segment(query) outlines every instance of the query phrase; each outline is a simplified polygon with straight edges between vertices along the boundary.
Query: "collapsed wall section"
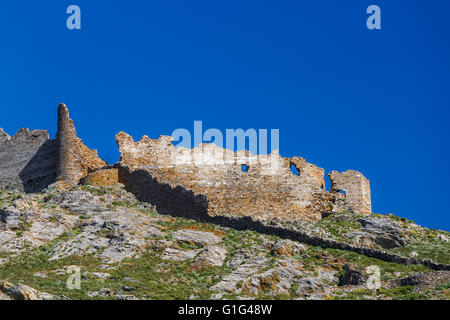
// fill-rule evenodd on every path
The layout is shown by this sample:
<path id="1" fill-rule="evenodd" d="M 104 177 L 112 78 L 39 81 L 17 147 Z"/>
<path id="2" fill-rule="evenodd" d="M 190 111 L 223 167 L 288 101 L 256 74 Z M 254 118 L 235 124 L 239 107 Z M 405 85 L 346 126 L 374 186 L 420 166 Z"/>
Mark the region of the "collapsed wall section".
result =
<path id="1" fill-rule="evenodd" d="M 127 133 L 120 132 L 116 137 L 121 155 L 119 179 L 131 191 L 140 196 L 143 200 L 161 204 L 163 210 L 166 205 L 171 207 L 172 213 L 190 210 L 186 207 L 174 208 L 173 201 L 166 203 L 160 200 L 170 197 L 169 193 L 182 190 L 192 192 L 191 200 L 196 206 L 201 202 L 199 196 L 204 196 L 203 208 L 210 216 L 223 215 L 249 216 L 263 220 L 278 218 L 284 220 L 295 220 L 299 218 L 311 220 L 319 220 L 324 212 L 332 211 L 337 200 L 345 204 L 340 193 L 325 191 L 324 170 L 299 157 L 285 158 L 274 152 L 268 155 L 254 155 L 247 151 L 234 152 L 230 150 L 221 148 L 212 143 L 200 145 L 192 149 L 175 148 L 172 143 L 172 137 L 162 136 L 158 139 L 151 139 L 146 136 L 136 143 Z M 292 164 L 298 169 L 298 176 L 289 171 Z"/>

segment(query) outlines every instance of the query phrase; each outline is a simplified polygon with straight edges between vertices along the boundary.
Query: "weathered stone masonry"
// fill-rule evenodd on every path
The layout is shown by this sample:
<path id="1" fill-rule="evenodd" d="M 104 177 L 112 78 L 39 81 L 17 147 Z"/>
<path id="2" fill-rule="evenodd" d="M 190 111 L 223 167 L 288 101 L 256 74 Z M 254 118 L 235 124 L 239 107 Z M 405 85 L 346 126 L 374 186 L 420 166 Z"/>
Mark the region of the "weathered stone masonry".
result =
<path id="1" fill-rule="evenodd" d="M 116 137 L 122 160 L 111 169 L 99 158 L 96 151 L 88 149 L 77 136 L 74 124 L 65 105 L 61 104 L 58 109 L 58 130 L 55 140 L 50 140 L 46 131 L 21 129 L 12 139 L 0 129 L 0 185 L 30 192 L 39 191 L 55 181 L 61 181 L 70 186 L 83 181 L 105 185 L 119 181 L 142 200 L 153 203 L 161 212 L 189 216 L 201 215 L 218 216 L 222 215 L 249 216 L 259 220 L 280 219 L 289 221 L 298 219 L 319 220 L 324 212 L 351 211 L 369 215 L 371 210 L 369 181 L 359 172 L 351 170 L 340 173 L 334 171 L 329 174 L 332 186 L 330 191 L 325 190 L 324 170 L 299 157 L 285 158 L 274 152 L 268 155 L 254 155 L 247 151 L 233 151 L 221 148 L 214 144 L 203 144 L 193 149 L 175 148 L 170 136 L 162 136 L 158 139 L 151 139 L 144 135 L 141 141 L 135 142 L 132 137 L 121 131 Z M 289 170 L 293 164 L 300 174 L 296 175 Z M 241 170 L 241 165 L 246 165 L 246 170 Z"/>
<path id="2" fill-rule="evenodd" d="M 0 128 L 0 187 L 7 188 L 16 189 L 27 192 L 35 192 L 41 190 L 51 183 L 55 181 L 56 173 L 56 158 L 57 150 L 55 140 L 49 140 L 48 132 L 41 130 L 36 130 L 30 131 L 27 129 L 20 129 L 12 138 Z"/>
<path id="3" fill-rule="evenodd" d="M 349 170 L 341 173 L 333 171 L 328 174 L 332 184 L 331 191 L 335 192 L 344 191 L 346 195 L 345 199 L 347 207 L 350 211 L 365 213 L 371 213 L 371 204 L 370 185 L 368 180 L 359 172 L 353 170 Z"/>
<path id="4" fill-rule="evenodd" d="M 74 124 L 71 118 L 70 120 L 68 109 L 64 104 L 60 104 L 58 108 L 58 129 L 56 139 L 58 148 L 57 167 L 57 173 L 56 171 L 57 180 L 66 182 L 71 185 L 76 184 L 89 173 L 106 166 L 106 162 L 99 158 L 96 150 L 91 150 L 87 148 L 77 136 Z"/>
<path id="5" fill-rule="evenodd" d="M 221 148 L 214 144 L 203 144 L 193 149 L 175 148 L 172 143 L 172 137 L 162 136 L 158 139 L 151 139 L 146 136 L 136 143 L 127 133 L 121 132 L 115 136 L 122 156 L 119 165 L 119 180 L 143 200 L 159 205 L 162 210 L 169 206 L 173 215 L 183 215 L 183 211 L 196 209 L 198 215 L 207 212 L 210 216 L 223 215 L 250 216 L 259 220 L 277 218 L 285 220 L 295 220 L 299 218 L 319 221 L 323 212 L 350 210 L 364 214 L 371 214 L 369 181 L 359 172 L 351 170 L 342 173 L 332 172 L 329 176 L 332 182 L 333 190 L 325 191 L 324 170 L 299 157 L 287 158 L 281 157 L 277 152 L 267 155 L 254 155 L 247 151 L 233 151 Z M 181 196 L 180 187 L 192 192 L 189 209 L 185 205 L 177 206 L 175 198 Z M 291 164 L 297 168 L 299 175 L 294 175 L 290 170 Z M 246 166 L 245 173 L 241 168 L 241 164 Z M 347 194 L 340 194 L 341 189 Z"/>
<path id="6" fill-rule="evenodd" d="M 99 159 L 95 150 L 89 150 L 76 135 L 73 122 L 69 117 L 68 109 L 64 104 L 60 104 L 58 111 L 58 129 L 56 139 L 50 141 L 47 131 L 22 129 L 12 138 L 0 128 L 0 187 L 16 189 L 30 193 L 39 191 L 58 180 L 68 185 L 73 185 L 78 183 L 82 177 L 93 171 L 106 165 L 104 161 Z"/>
<path id="7" fill-rule="evenodd" d="M 311 245 L 350 251 L 386 261 L 404 264 L 421 264 L 435 270 L 449 270 L 450 266 L 436 263 L 428 259 L 409 258 L 379 250 L 356 246 L 314 236 L 282 226 L 275 220 L 320 219 L 322 214 L 332 211 L 339 212 L 347 210 L 364 214 L 371 214 L 370 183 L 360 172 L 349 170 L 341 173 L 333 171 L 328 175 L 331 181 L 331 191 L 325 191 L 324 170 L 299 157 L 285 158 L 276 153 L 262 156 L 253 155 L 247 151 L 235 152 L 220 148 L 214 144 L 204 144 L 192 149 L 174 148 L 171 137 L 162 136 L 158 139 L 151 139 L 145 136 L 137 143 L 126 133 L 120 132 L 116 137 L 122 160 L 112 167 L 99 158 L 96 151 L 88 149 L 77 136 L 74 124 L 65 105 L 61 104 L 58 109 L 58 129 L 56 139 L 51 141 L 46 131 L 21 129 L 12 138 L 0 128 L 0 187 L 32 192 L 40 191 L 55 181 L 61 181 L 63 186 L 71 186 L 81 182 L 99 185 L 105 185 L 121 182 L 142 201 L 147 201 L 155 205 L 160 213 L 193 218 L 202 221 L 243 230 L 254 230 L 261 233 L 272 234 Z M 299 172 L 298 176 L 289 172 L 292 164 Z M 241 165 L 246 165 L 245 173 L 241 169 Z"/>

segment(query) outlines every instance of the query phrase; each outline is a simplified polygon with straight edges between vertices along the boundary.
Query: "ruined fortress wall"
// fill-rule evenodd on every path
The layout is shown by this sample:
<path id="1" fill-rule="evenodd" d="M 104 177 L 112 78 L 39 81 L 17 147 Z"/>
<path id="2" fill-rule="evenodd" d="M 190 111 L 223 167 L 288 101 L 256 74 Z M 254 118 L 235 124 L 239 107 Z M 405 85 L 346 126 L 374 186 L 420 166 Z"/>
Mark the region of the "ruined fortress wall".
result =
<path id="1" fill-rule="evenodd" d="M 162 136 L 158 139 L 151 139 L 146 136 L 136 143 L 127 133 L 119 132 L 116 137 L 122 159 L 116 166 L 118 170 L 103 170 L 107 164 L 97 156 L 97 151 L 88 149 L 77 136 L 74 124 L 65 105 L 61 103 L 58 108 L 58 129 L 56 139 L 51 141 L 46 131 L 22 129 L 12 138 L 0 129 L 0 186 L 18 189 L 28 192 L 39 191 L 55 181 L 61 181 L 68 186 L 77 184 L 82 179 L 104 185 L 118 180 L 142 200 L 153 203 L 162 212 L 185 216 L 200 215 L 216 216 L 221 215 L 247 216 L 263 220 L 278 218 L 285 220 L 310 219 L 319 220 L 323 213 L 349 210 L 365 214 L 371 213 L 369 181 L 359 172 L 351 170 L 340 173 L 334 171 L 329 174 L 333 188 L 329 191 L 325 190 L 324 170 L 299 157 L 285 158 L 274 152 L 268 155 L 254 155 L 247 151 L 234 152 L 220 147 L 212 143 L 201 145 L 192 149 L 175 148 L 170 136 Z M 290 171 L 291 166 L 297 168 L 298 176 Z"/>
<path id="2" fill-rule="evenodd" d="M 285 220 L 295 220 L 299 218 L 314 220 L 320 219 L 323 212 L 330 211 L 334 208 L 345 209 L 345 197 L 337 192 L 325 191 L 324 170 L 299 157 L 287 158 L 281 157 L 277 152 L 267 155 L 254 155 L 246 151 L 235 152 L 221 148 L 214 144 L 203 144 L 193 149 L 177 148 L 173 146 L 171 137 L 162 136 L 158 139 L 151 139 L 145 136 L 137 143 L 126 133 L 120 132 L 116 137 L 121 155 L 120 167 L 122 172 L 119 177 L 123 183 L 145 198 L 146 192 L 151 199 L 165 198 L 163 185 L 190 191 L 195 195 L 204 195 L 206 200 L 205 209 L 210 216 L 227 215 L 249 216 L 264 220 L 278 218 Z M 295 165 L 299 173 L 298 177 L 290 171 L 290 165 Z M 241 164 L 246 166 L 245 173 L 241 168 Z M 356 207 L 356 197 L 351 204 Z M 148 183 L 142 183 L 146 178 Z M 162 192 L 158 196 L 155 192 Z"/>
<path id="3" fill-rule="evenodd" d="M 67 107 L 62 103 L 58 109 L 58 132 L 55 140 L 50 140 L 47 131 L 37 130 L 20 129 L 12 138 L 0 128 L 0 187 L 20 190 L 29 193 L 40 191 L 57 180 L 63 181 L 68 185 L 77 184 L 82 177 L 91 172 L 106 165 L 106 163 L 98 158 L 96 151 L 88 149 L 76 135 L 74 124 L 70 118 Z"/>
<path id="4" fill-rule="evenodd" d="M 352 211 L 364 214 L 371 214 L 371 193 L 369 180 L 365 178 L 362 174 L 354 170 L 348 170 L 341 173 L 334 171 L 330 172 L 329 175 L 331 182 L 331 191 L 339 192 L 340 191 L 344 191 L 346 195 L 346 207 Z"/>
<path id="5" fill-rule="evenodd" d="M 27 192 L 37 192 L 41 190 L 51 183 L 55 181 L 56 171 L 56 159 L 57 155 L 56 144 L 54 140 L 49 140 L 49 136 L 46 131 L 38 130 L 29 131 L 28 129 L 20 129 L 12 138 L 0 128 L 0 187 L 15 189 Z"/>
<path id="6" fill-rule="evenodd" d="M 85 176 L 89 173 L 105 166 L 107 164 L 97 156 L 97 151 L 88 149 L 77 136 L 73 120 L 69 116 L 69 111 L 65 104 L 60 104 L 58 108 L 58 129 L 56 138 L 58 151 L 57 164 L 57 181 L 63 181 L 71 185 L 76 184 Z"/>

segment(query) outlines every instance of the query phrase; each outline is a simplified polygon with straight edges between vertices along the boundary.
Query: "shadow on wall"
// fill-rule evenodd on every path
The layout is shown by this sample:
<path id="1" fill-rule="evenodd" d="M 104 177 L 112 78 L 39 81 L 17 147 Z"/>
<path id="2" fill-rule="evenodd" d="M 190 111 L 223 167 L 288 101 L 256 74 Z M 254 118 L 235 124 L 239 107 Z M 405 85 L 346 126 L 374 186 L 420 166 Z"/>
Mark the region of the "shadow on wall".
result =
<path id="1" fill-rule="evenodd" d="M 190 218 L 201 221 L 205 221 L 211 218 L 208 214 L 208 202 L 205 195 L 197 195 L 181 186 L 173 187 L 168 184 L 158 182 L 156 178 L 152 177 L 146 170 L 136 170 L 131 172 L 129 168 L 119 166 L 119 182 L 123 183 L 128 191 L 134 194 L 139 201 L 148 202 L 155 206 L 159 213 L 180 217 Z"/>
<path id="2" fill-rule="evenodd" d="M 255 220 L 248 216 L 237 217 L 219 216 L 210 216 L 208 213 L 208 201 L 205 195 L 197 195 L 181 186 L 173 187 L 167 184 L 159 182 L 154 178 L 145 170 L 138 170 L 131 172 L 128 167 L 118 166 L 119 172 L 119 181 L 124 184 L 127 190 L 135 195 L 138 200 L 150 203 L 156 207 L 158 213 L 172 216 L 188 218 L 201 222 L 212 223 L 224 227 L 229 227 L 238 230 L 248 230 L 270 235 L 275 235 L 283 238 L 301 242 L 309 245 L 321 247 L 355 252 L 370 257 L 379 259 L 384 261 L 405 264 L 421 264 L 435 270 L 450 270 L 450 265 L 439 264 L 431 261 L 406 257 L 371 248 L 355 246 L 345 243 L 310 235 L 301 231 L 288 229 L 277 224 L 273 221 L 268 221 L 266 224 Z"/>
<path id="3" fill-rule="evenodd" d="M 223 227 L 227 227 L 239 230 L 248 230 L 271 235 L 275 235 L 283 238 L 301 242 L 306 244 L 323 248 L 328 248 L 355 252 L 359 254 L 389 262 L 399 263 L 407 265 L 412 264 L 421 264 L 434 270 L 450 270 L 450 265 L 435 263 L 427 259 L 420 259 L 405 257 L 395 254 L 371 248 L 355 246 L 350 244 L 329 239 L 325 239 L 317 236 L 313 236 L 301 231 L 288 229 L 276 224 L 271 221 L 264 223 L 254 220 L 248 216 L 237 217 L 219 216 L 212 216 L 208 215 L 208 201 L 205 195 L 197 195 L 190 191 L 180 186 L 174 188 L 167 184 L 159 182 L 154 178 L 145 170 L 137 170 L 132 173 L 128 167 L 118 166 L 119 172 L 119 181 L 125 185 L 126 189 L 135 195 L 138 200 L 150 203 L 156 207 L 158 213 L 179 217 L 188 218 L 201 222 L 212 223 Z"/>
<path id="4" fill-rule="evenodd" d="M 56 181 L 56 168 L 57 164 L 56 160 L 57 150 L 56 140 L 48 140 L 38 149 L 36 153 L 21 171 L 19 177 L 22 183 L 24 193 L 33 193 L 40 192 L 48 186 Z"/>

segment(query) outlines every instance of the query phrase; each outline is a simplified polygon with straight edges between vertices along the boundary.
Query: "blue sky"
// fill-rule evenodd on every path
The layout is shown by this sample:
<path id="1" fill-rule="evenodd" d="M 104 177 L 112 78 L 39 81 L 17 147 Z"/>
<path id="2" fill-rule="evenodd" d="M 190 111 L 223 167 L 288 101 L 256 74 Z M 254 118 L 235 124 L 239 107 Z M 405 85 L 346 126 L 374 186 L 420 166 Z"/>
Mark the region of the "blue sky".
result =
<path id="1" fill-rule="evenodd" d="M 398 0 L 244 1 L 153 1 L 135 0 L 123 1 L 48 1 L 3 1 L 0 7 L 0 109 L 0 126 L 12 135 L 21 127 L 48 129 L 52 137 L 56 130 L 56 106 L 62 101 L 68 105 L 80 136 L 89 147 L 98 149 L 101 156 L 109 162 L 115 162 L 119 157 L 114 137 L 121 129 L 138 138 L 145 134 L 154 138 L 178 128 L 193 129 L 193 120 L 202 120 L 204 128 L 280 128 L 280 153 L 285 156 L 299 155 L 328 171 L 354 169 L 362 172 L 371 180 L 373 211 L 380 213 L 391 213 L 409 218 L 425 226 L 450 230 L 450 220 L 447 207 L 449 175 L 450 42 L 449 1 L 435 0 L 426 1 Z M 66 28 L 66 8 L 72 4 L 80 5 L 82 15 L 82 30 L 71 31 Z M 366 8 L 373 3 L 381 7 L 382 30 L 366 29 Z"/>

